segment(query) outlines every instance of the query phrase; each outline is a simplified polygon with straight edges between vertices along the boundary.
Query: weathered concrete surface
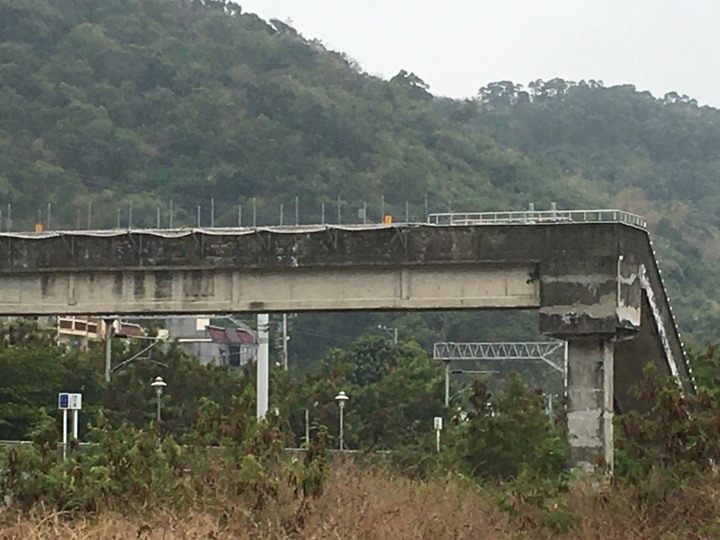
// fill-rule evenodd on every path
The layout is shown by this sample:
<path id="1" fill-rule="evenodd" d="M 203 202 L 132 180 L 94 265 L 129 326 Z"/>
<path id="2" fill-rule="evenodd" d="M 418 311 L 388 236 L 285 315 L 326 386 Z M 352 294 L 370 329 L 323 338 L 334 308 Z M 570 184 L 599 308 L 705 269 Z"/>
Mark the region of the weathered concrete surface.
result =
<path id="1" fill-rule="evenodd" d="M 567 388 L 567 404 L 569 459 L 570 463 L 587 471 L 601 469 L 611 473 L 613 466 L 613 352 L 614 342 L 589 338 L 568 342 Z"/>
<path id="2" fill-rule="evenodd" d="M 538 283 L 530 278 L 537 271 L 534 264 L 518 265 L 500 265 L 435 267 L 431 266 L 357 267 L 298 268 L 287 271 L 254 269 L 178 270 L 142 270 L 78 272 L 59 271 L 55 273 L 44 272 L 40 277 L 30 274 L 22 274 L 4 279 L 0 274 L 0 310 L 27 315 L 48 313 L 79 314 L 214 313 L 286 311 L 452 309 L 516 308 L 537 308 L 539 304 Z"/>
<path id="3" fill-rule="evenodd" d="M 621 411 L 645 407 L 630 392 L 648 360 L 675 377 L 687 393 L 695 390 L 648 236 L 645 230 L 621 223 L 544 223 L 467 226 L 435 226 L 431 225 L 170 231 L 123 231 L 22 234 L 0 234 L 0 315 L 55 314 L 210 313 L 216 312 L 381 309 L 473 309 L 500 308 L 539 309 L 541 332 L 570 341 L 570 382 L 571 404 L 570 439 L 575 463 L 611 462 L 611 404 Z"/>

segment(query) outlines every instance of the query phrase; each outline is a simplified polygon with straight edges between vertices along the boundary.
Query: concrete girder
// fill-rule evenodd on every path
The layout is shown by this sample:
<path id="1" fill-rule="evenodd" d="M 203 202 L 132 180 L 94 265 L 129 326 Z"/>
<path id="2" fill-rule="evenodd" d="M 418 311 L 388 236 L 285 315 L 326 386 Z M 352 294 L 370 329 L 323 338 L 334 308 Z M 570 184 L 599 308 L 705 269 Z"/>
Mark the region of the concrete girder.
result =
<path id="1" fill-rule="evenodd" d="M 0 274 L 0 313 L 19 315 L 44 315 L 48 314 L 89 315 L 160 313 L 164 314 L 249 312 L 359 310 L 407 310 L 512 308 L 517 309 L 537 308 L 539 304 L 539 285 L 532 277 L 536 271 L 533 265 L 521 266 L 508 264 L 447 267 L 349 268 L 310 268 L 287 271 L 169 270 L 128 270 L 112 272 L 45 272 L 39 277 L 33 274 Z"/>

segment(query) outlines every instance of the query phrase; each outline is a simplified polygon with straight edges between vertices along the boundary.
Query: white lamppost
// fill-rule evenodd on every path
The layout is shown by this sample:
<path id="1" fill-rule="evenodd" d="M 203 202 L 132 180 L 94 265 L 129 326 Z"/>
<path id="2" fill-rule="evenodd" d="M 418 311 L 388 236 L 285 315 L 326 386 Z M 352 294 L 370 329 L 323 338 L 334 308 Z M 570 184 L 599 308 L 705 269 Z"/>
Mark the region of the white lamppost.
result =
<path id="1" fill-rule="evenodd" d="M 345 402 L 349 399 L 344 391 L 340 391 L 338 395 L 334 398 L 338 402 L 339 408 L 339 450 L 343 451 L 344 447 L 344 410 Z"/>
<path id="2" fill-rule="evenodd" d="M 158 376 L 151 385 L 155 390 L 157 398 L 157 421 L 160 422 L 161 420 L 161 398 L 163 393 L 163 389 L 168 385 L 163 381 L 162 377 Z"/>

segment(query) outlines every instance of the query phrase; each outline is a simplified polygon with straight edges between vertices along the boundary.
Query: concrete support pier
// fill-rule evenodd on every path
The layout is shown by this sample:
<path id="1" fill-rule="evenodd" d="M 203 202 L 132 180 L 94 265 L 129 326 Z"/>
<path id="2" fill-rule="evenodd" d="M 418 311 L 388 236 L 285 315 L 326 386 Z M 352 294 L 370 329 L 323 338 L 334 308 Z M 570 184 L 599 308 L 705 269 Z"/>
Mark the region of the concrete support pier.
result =
<path id="1" fill-rule="evenodd" d="M 567 418 L 569 453 L 569 466 L 578 467 L 588 472 L 603 471 L 610 474 L 613 468 L 613 383 L 614 342 L 598 338 L 591 339 L 576 339 L 568 342 L 567 389 Z"/>
<path id="2" fill-rule="evenodd" d="M 589 472 L 603 472 L 612 475 L 613 461 L 614 367 L 615 351 L 619 343 L 634 339 L 641 329 L 643 289 L 640 278 L 643 267 L 631 254 L 621 253 L 611 256 L 591 252 L 591 247 L 597 244 L 594 238 L 578 239 L 577 249 L 559 251 L 557 256 L 540 268 L 541 291 L 540 330 L 547 335 L 568 341 L 567 373 L 566 378 L 568 445 L 568 465 Z M 638 365 L 642 358 L 633 359 L 636 370 L 641 373 L 643 365 Z M 621 381 L 629 390 L 630 381 Z"/>

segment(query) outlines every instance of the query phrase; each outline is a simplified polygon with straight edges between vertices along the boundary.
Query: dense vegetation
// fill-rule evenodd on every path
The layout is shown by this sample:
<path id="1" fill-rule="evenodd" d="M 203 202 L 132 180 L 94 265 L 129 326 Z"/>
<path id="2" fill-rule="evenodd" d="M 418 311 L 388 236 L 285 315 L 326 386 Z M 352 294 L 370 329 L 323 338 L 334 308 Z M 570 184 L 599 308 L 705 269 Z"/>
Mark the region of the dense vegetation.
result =
<path id="1" fill-rule="evenodd" d="M 430 194 L 432 207 L 453 199 L 504 203 L 492 183 L 496 169 L 515 161 L 513 176 L 528 186 L 542 181 L 542 174 L 488 137 L 464 136 L 435 107 L 421 80 L 410 74 L 400 74 L 388 83 L 365 75 L 340 54 L 327 51 L 319 43 L 306 41 L 280 22 L 269 24 L 222 2 L 153 0 L 102 2 L 94 0 L 4 2 L 0 9 L 2 118 L 3 199 L 12 205 L 19 226 L 31 223 L 50 201 L 56 224 L 74 225 L 78 208 L 85 227 L 87 204 L 93 201 L 93 226 L 115 226 L 117 208 L 122 209 L 122 224 L 127 224 L 129 203 L 134 205 L 133 225 L 155 224 L 157 205 L 162 209 L 162 222 L 167 225 L 170 200 L 174 200 L 177 224 L 194 222 L 198 203 L 204 207 L 203 222 L 207 224 L 209 199 L 216 199 L 216 223 L 237 223 L 236 203 L 244 203 L 247 221 L 252 197 L 260 210 L 259 222 L 278 223 L 278 203 L 286 202 L 289 220 L 293 199 L 299 196 L 303 219 L 319 218 L 321 201 L 332 202 L 340 196 L 351 220 L 364 199 L 371 205 L 373 219 L 378 219 L 380 198 L 400 210 L 406 200 L 412 202 L 414 219 L 423 219 L 424 195 Z M 337 220 L 335 209 L 328 209 L 328 219 Z"/>
<path id="2" fill-rule="evenodd" d="M 495 531 L 494 536 L 511 537 L 521 533 L 541 537 L 600 537 L 590 523 L 604 523 L 606 537 L 621 537 L 624 531 L 675 538 L 717 535 L 717 474 L 714 465 L 720 457 L 720 401 L 716 384 L 720 371 L 716 347 L 693 359 L 701 386 L 697 397 L 682 396 L 674 382 L 661 380 L 650 370 L 640 391 L 655 405 L 648 413 L 625 415 L 617 420 L 617 465 L 614 483 L 598 489 L 564 471 L 563 415 L 556 421 L 546 415 L 541 394 L 528 388 L 517 375 L 510 375 L 494 393 L 479 379 L 453 401 L 453 411 L 442 408 L 438 370 L 414 343 L 364 336 L 348 351 L 334 351 L 301 379 L 290 380 L 280 369 L 273 372 L 273 401 L 280 407 L 263 422 L 255 421 L 252 378 L 242 373 L 232 376 L 218 368 L 201 366 L 172 347 L 129 365 L 108 387 L 91 374 L 77 377 L 90 362 L 87 353 L 55 347 L 29 324 L 3 329 L 0 342 L 12 344 L 0 350 L 0 402 L 22 403 L 25 417 L 5 415 L 4 432 L 15 429 L 31 439 L 31 447 L 0 447 L 0 527 L 44 537 L 49 519 L 57 531 L 86 528 L 87 518 L 99 518 L 97 535 L 109 534 L 102 524 L 117 519 L 145 534 L 142 523 L 161 521 L 164 527 L 212 531 L 219 536 L 324 537 L 323 531 L 336 531 L 341 535 L 376 535 L 395 529 L 394 538 L 417 537 L 400 526 L 410 519 L 417 531 L 457 531 L 460 538 Z M 48 415 L 59 390 L 82 390 L 100 404 L 83 411 L 83 440 L 94 444 L 82 448 L 71 442 L 66 461 L 58 455 L 58 419 Z M 348 445 L 361 450 L 347 467 L 327 451 L 336 444 L 337 409 L 332 396 L 343 388 L 352 396 L 345 416 Z M 171 382 L 163 399 L 163 422 L 153 422 L 153 392 L 148 383 L 158 372 Z M 312 410 L 310 440 L 304 439 L 304 426 L 292 416 L 303 404 Z M 446 418 L 440 454 L 435 448 L 431 419 L 438 414 Z M 23 355 L 43 379 L 15 376 Z M 385 514 L 393 519 L 348 519 L 350 510 L 366 515 Z M 282 448 L 301 440 L 306 454 L 287 453 Z M 431 499 L 444 510 L 439 514 L 427 507 Z M 373 453 L 377 448 L 392 449 L 392 453 Z"/>

